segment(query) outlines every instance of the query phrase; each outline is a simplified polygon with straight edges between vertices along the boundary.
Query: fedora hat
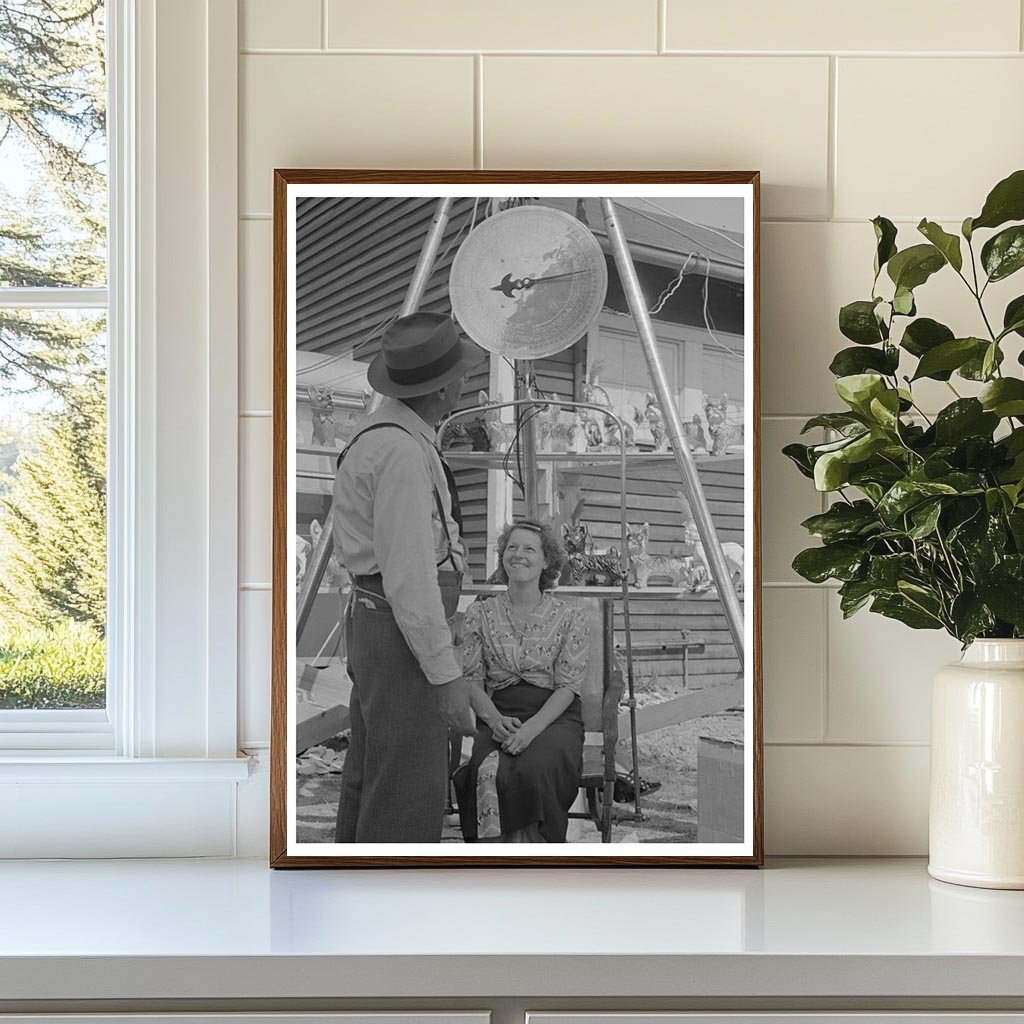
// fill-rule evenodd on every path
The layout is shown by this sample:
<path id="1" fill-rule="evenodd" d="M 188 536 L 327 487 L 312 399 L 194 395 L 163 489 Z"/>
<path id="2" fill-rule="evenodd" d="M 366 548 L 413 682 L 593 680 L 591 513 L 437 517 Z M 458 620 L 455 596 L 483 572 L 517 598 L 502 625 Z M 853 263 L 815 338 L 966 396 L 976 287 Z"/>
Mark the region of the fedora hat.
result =
<path id="1" fill-rule="evenodd" d="M 370 363 L 367 373 L 368 382 L 375 391 L 386 396 L 402 398 L 429 394 L 460 378 L 488 354 L 472 342 L 460 338 L 458 330 L 451 317 L 436 313 L 418 312 L 396 319 L 384 331 L 381 338 L 381 351 Z"/>

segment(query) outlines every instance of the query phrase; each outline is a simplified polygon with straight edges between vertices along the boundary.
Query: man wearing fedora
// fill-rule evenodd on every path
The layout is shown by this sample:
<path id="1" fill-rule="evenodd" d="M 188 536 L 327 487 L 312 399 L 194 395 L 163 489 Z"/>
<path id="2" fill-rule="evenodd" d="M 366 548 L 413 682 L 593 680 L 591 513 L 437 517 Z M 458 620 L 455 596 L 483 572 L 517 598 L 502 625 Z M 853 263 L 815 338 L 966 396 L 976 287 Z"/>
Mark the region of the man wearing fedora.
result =
<path id="1" fill-rule="evenodd" d="M 462 676 L 447 620 L 455 613 L 465 561 L 454 482 L 433 442 L 435 424 L 457 407 L 465 374 L 487 354 L 461 337 L 450 316 L 424 312 L 398 318 L 383 331 L 380 352 L 368 367 L 368 383 L 386 398 L 364 421 L 340 457 L 334 487 L 333 529 L 335 546 L 353 579 L 353 591 L 345 615 L 348 669 L 354 684 L 350 703 L 351 737 L 344 766 L 336 835 L 338 843 L 440 842 L 447 787 L 447 741 L 449 727 L 468 735 L 474 731 L 468 683 Z"/>

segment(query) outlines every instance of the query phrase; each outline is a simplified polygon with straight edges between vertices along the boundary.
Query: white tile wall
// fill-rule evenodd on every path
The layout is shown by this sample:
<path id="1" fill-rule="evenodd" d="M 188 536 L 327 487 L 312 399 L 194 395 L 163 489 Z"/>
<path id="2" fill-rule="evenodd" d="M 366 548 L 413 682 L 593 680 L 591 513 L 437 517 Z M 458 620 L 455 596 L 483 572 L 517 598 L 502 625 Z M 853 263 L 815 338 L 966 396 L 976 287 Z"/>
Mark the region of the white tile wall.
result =
<path id="1" fill-rule="evenodd" d="M 266 410 L 270 402 L 270 227 L 271 173 L 274 166 L 759 168 L 763 184 L 762 269 L 766 838 L 769 853 L 921 854 L 927 844 L 928 684 L 935 667 L 957 655 L 955 641 L 864 614 L 842 622 L 834 592 L 804 584 L 788 567 L 794 553 L 808 542 L 797 523 L 821 508 L 821 499 L 779 454 L 808 414 L 836 406 L 827 364 L 843 342 L 835 327 L 839 305 L 869 295 L 873 236 L 866 219 L 880 212 L 898 221 L 907 244 L 921 215 L 953 226 L 977 210 L 994 180 L 1024 163 L 1024 64 L 1019 0 L 981 0 L 972 4 L 864 0 L 853 8 L 791 0 L 768 6 L 732 0 L 700 5 L 681 0 L 547 4 L 529 0 L 515 9 L 458 0 L 439 9 L 407 0 L 300 0 L 287 4 L 242 0 L 240 76 L 242 352 L 239 387 L 242 413 Z M 270 420 L 242 417 L 240 550 L 243 584 L 266 584 L 270 575 Z M 269 593 L 247 588 L 240 593 L 240 735 L 256 746 L 267 739 Z M 919 309 L 965 334 L 979 331 L 976 308 L 955 277 L 945 272 L 918 290 Z M 989 290 L 995 306 L 1016 294 L 1013 281 Z M 929 409 L 946 403 L 947 388 L 923 393 Z"/>
<path id="2" fill-rule="evenodd" d="M 272 420 L 269 416 L 241 418 L 239 435 L 240 453 L 239 517 L 240 521 L 239 576 L 242 585 L 269 584 L 272 578 L 271 566 L 272 512 L 271 494 L 272 484 Z"/>
<path id="3" fill-rule="evenodd" d="M 825 57 L 766 58 L 638 57 L 561 57 L 487 57 L 483 72 L 483 153 L 486 167 L 541 168 L 568 167 L 591 168 L 762 169 L 762 207 L 769 217 L 824 217 L 828 207 L 828 61 Z"/>
<path id="4" fill-rule="evenodd" d="M 242 412 L 269 411 L 272 407 L 272 384 L 273 362 L 272 329 L 273 284 L 272 275 L 272 222 L 268 220 L 243 220 L 239 227 L 239 263 L 240 285 L 239 328 L 241 339 L 239 361 L 239 407 Z"/>
<path id="5" fill-rule="evenodd" d="M 632 0 L 627 5 L 618 0 L 561 0 L 556 5 L 545 0 L 522 0 L 503 12 L 494 5 L 474 0 L 447 0 L 443 9 L 417 0 L 328 0 L 328 46 L 335 48 L 411 49 L 416 50 L 574 50 L 657 51 L 658 0 Z"/>
<path id="6" fill-rule="evenodd" d="M 1024 59 L 945 58 L 895 60 L 874 58 L 839 59 L 837 73 L 837 147 L 835 213 L 841 217 L 872 217 L 881 210 L 894 217 L 960 220 L 981 210 L 981 202 L 992 184 L 1020 166 L 1024 143 Z"/>
<path id="7" fill-rule="evenodd" d="M 855 4 L 822 4 L 817 0 L 790 0 L 776 4 L 756 4 L 746 0 L 719 0 L 712 4 L 694 3 L 690 0 L 667 0 L 667 45 L 670 50 L 834 51 L 1015 51 L 1020 11 L 1018 0 L 984 0 L 975 4 L 929 0 L 904 0 L 896 5 L 887 0 L 863 0 Z"/>
<path id="8" fill-rule="evenodd" d="M 280 0 L 240 0 L 239 43 L 243 49 L 283 48 L 320 49 L 322 42 L 322 0 L 287 0 L 287 17 L 282 17 L 282 5 Z"/>
<path id="9" fill-rule="evenodd" d="M 239 678 L 243 681 L 238 713 L 239 746 L 243 749 L 265 744 L 269 735 L 270 703 L 269 681 L 270 677 L 272 600 L 270 589 L 257 590 L 244 590 L 240 593 L 239 608 Z"/>

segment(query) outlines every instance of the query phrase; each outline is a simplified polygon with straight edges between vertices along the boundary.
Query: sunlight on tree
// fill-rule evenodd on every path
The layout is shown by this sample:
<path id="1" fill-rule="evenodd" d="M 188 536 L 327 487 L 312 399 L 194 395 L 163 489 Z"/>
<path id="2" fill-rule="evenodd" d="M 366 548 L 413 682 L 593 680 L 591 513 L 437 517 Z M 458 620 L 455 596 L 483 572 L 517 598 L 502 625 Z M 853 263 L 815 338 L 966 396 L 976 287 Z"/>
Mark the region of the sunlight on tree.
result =
<path id="1" fill-rule="evenodd" d="M 103 706 L 105 673 L 103 640 L 106 627 L 106 360 L 103 316 L 73 312 L 55 313 L 0 305 L 0 707 L 74 707 Z M 1 0 L 0 17 L 0 301 L 3 288 L 80 288 L 106 285 L 106 67 L 103 0 Z"/>

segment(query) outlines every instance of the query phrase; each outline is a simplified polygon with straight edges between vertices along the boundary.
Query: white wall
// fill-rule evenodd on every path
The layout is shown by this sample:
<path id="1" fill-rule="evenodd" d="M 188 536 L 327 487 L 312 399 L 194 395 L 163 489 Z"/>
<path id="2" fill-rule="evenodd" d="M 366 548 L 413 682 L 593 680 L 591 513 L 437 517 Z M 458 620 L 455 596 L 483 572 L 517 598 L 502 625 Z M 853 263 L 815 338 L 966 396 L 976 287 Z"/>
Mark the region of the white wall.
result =
<path id="1" fill-rule="evenodd" d="M 524 0 L 516 5 L 454 0 L 440 6 L 409 0 L 241 0 L 240 52 L 241 444 L 240 734 L 243 747 L 266 747 L 269 714 L 271 378 L 271 184 L 273 167 L 384 167 L 761 169 L 763 186 L 762 333 L 765 659 L 766 831 L 768 853 L 926 853 L 929 681 L 936 667 L 958 655 L 957 643 L 939 634 L 915 632 L 872 615 L 842 622 L 833 592 L 803 584 L 788 566 L 805 539 L 797 523 L 821 508 L 820 498 L 777 454 L 808 414 L 836 407 L 827 365 L 841 342 L 835 327 L 838 306 L 869 294 L 873 234 L 867 219 L 881 211 L 910 233 L 921 216 L 957 223 L 977 211 L 989 185 L 1024 162 L 1024 84 L 1020 1 L 861 0 L 852 7 L 805 0 L 720 0 L 699 5 L 688 0 Z M 921 312 L 976 330 L 968 305 L 943 274 L 918 292 Z M 262 823 L 253 818 L 240 850 L 263 853 Z M 254 815 L 265 805 L 247 795 Z"/>

